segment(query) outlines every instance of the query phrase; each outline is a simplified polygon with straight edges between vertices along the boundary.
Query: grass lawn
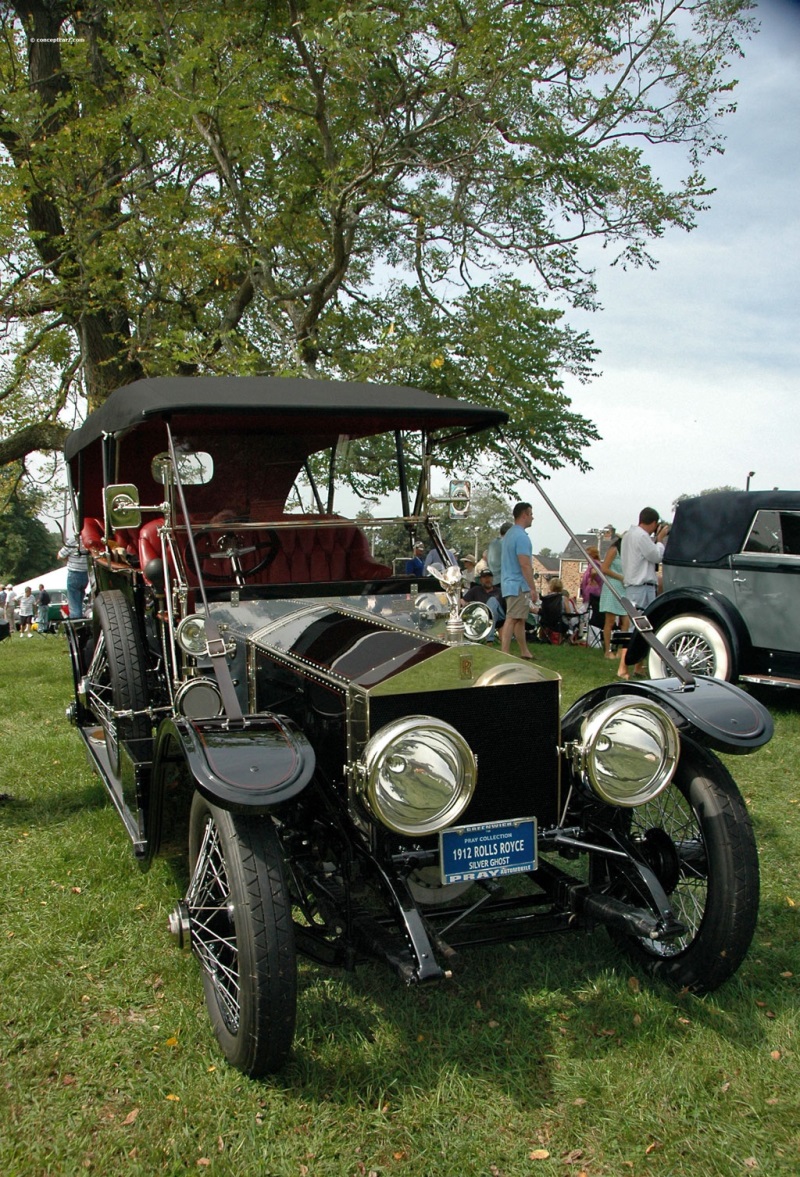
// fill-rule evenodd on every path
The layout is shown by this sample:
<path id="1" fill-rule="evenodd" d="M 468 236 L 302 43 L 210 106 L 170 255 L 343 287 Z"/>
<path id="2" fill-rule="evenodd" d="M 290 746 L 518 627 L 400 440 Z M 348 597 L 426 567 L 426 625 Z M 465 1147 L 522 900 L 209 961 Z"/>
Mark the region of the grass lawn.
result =
<path id="1" fill-rule="evenodd" d="M 237 1177 L 514 1177 L 562 1174 L 712 1177 L 756 1173 L 769 1177 L 800 1173 L 800 945 L 798 931 L 800 904 L 800 696 L 764 695 L 776 719 L 776 738 L 755 755 L 728 760 L 753 813 L 761 857 L 762 903 L 756 939 L 742 970 L 719 992 L 698 1000 L 636 975 L 615 952 L 603 930 L 467 952 L 453 981 L 437 989 L 410 991 L 378 964 L 341 976 L 302 962 L 297 1042 L 286 1071 L 268 1083 L 247 1080 L 222 1062 L 204 1011 L 197 963 L 173 947 L 166 918 L 182 888 L 175 865 L 160 859 L 144 874 L 133 859 L 128 840 L 63 713 L 72 692 L 64 639 L 52 637 L 0 644 L 2 743 L 0 825 L 3 874 L 0 973 L 0 1175 L 236 1173 Z M 536 647 L 544 663 L 564 672 L 564 704 L 615 672 L 596 650 Z"/>

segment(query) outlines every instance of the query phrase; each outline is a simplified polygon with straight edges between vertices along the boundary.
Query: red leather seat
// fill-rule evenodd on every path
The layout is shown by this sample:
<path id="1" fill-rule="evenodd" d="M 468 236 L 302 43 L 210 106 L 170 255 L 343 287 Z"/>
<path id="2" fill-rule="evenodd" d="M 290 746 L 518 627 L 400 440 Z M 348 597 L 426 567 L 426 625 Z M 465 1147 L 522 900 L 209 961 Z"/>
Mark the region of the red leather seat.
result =
<path id="1" fill-rule="evenodd" d="M 105 547 L 104 530 L 104 526 L 102 521 L 96 518 L 90 517 L 85 517 L 80 533 L 80 538 L 84 548 L 94 554 L 103 551 Z"/>
<path id="2" fill-rule="evenodd" d="M 259 583 L 281 584 L 302 583 L 321 583 L 367 579 L 382 579 L 391 575 L 391 569 L 372 558 L 365 534 L 356 526 L 350 525 L 343 527 L 297 527 L 276 529 L 281 548 L 275 558 L 258 576 Z"/>
<path id="3" fill-rule="evenodd" d="M 247 584 L 331 583 L 339 581 L 381 579 L 391 576 L 391 569 L 373 558 L 365 535 L 357 526 L 350 524 L 340 527 L 295 526 L 271 529 L 266 523 L 263 529 L 243 532 L 251 543 L 266 552 L 271 542 L 278 541 L 278 551 L 272 560 L 256 574 L 247 577 Z M 161 558 L 161 547 L 158 530 L 163 524 L 163 518 L 155 518 L 148 521 L 139 531 L 138 546 L 140 565 L 147 579 L 146 572 L 148 561 Z M 201 559 L 202 570 L 212 572 L 218 578 L 226 563 Z M 190 584 L 197 584 L 197 576 L 188 565 L 185 573 Z M 179 544 L 185 543 L 185 533 L 180 533 Z"/>

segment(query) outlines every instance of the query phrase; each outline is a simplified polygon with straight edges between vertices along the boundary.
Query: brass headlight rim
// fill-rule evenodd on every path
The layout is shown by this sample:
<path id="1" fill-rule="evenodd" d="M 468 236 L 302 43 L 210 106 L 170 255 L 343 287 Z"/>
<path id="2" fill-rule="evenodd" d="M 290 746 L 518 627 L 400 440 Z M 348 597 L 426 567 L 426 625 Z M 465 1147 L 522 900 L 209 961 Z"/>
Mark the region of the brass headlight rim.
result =
<path id="1" fill-rule="evenodd" d="M 186 654 L 195 658 L 202 657 L 207 653 L 207 644 L 205 636 L 206 619 L 204 615 L 199 613 L 191 613 L 182 618 L 175 629 L 175 638 L 181 650 Z M 199 623 L 203 633 L 203 641 L 202 648 L 196 649 L 185 638 L 186 631 L 191 623 Z"/>
<path id="2" fill-rule="evenodd" d="M 365 802 L 372 817 L 394 833 L 408 837 L 420 837 L 434 835 L 456 823 L 471 801 L 477 783 L 477 761 L 467 741 L 450 723 L 428 715 L 410 715 L 390 721 L 371 737 L 364 748 L 359 761 Z M 433 817 L 421 822 L 399 822 L 386 813 L 382 806 L 376 784 L 377 770 L 381 765 L 388 750 L 396 740 L 412 732 L 419 734 L 421 730 L 433 731 L 449 740 L 457 754 L 461 769 L 462 780 L 450 803 Z"/>
<path id="3" fill-rule="evenodd" d="M 677 767 L 680 751 L 680 739 L 675 723 L 663 707 L 654 700 L 637 695 L 618 695 L 604 701 L 583 720 L 579 753 L 579 765 L 582 776 L 587 780 L 593 794 L 606 804 L 619 808 L 637 808 L 653 800 L 669 786 Z M 655 716 L 664 735 L 664 742 L 661 750 L 662 770 L 643 792 L 635 797 L 623 798 L 608 791 L 595 773 L 593 755 L 599 737 L 610 720 L 618 718 L 620 712 L 637 710 Z"/>

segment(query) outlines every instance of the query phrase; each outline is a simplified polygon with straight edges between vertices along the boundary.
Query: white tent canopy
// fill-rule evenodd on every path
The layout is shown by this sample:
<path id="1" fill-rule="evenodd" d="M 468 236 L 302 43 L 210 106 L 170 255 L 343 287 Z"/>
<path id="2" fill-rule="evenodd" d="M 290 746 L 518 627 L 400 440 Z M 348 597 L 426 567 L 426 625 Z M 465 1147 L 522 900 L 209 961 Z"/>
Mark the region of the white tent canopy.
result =
<path id="1" fill-rule="evenodd" d="M 56 591 L 66 593 L 67 579 L 67 569 L 65 565 L 38 576 L 32 577 L 13 587 L 18 597 L 22 595 L 26 586 L 30 586 L 34 595 L 38 593 L 39 585 L 43 584 L 46 590 L 51 594 Z"/>

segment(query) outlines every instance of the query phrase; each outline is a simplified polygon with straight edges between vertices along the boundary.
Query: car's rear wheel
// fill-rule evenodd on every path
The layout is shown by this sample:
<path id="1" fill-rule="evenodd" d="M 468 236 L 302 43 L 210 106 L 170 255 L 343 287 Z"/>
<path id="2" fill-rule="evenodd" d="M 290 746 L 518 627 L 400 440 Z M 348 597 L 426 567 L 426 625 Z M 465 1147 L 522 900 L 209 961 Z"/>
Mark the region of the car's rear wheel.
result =
<path id="1" fill-rule="evenodd" d="M 144 712 L 148 705 L 148 695 L 144 652 L 131 606 L 120 590 L 109 590 L 99 594 L 94 603 L 94 614 L 99 632 L 88 673 L 91 686 L 90 704 L 103 730 L 111 773 L 118 775 L 120 768 L 120 742 L 151 739 L 151 721 Z M 121 712 L 133 713 L 122 717 Z"/>
<path id="2" fill-rule="evenodd" d="M 254 1078 L 279 1069 L 289 1054 L 294 1034 L 297 993 L 297 965 L 291 911 L 278 836 L 269 818 L 242 817 L 216 807 L 196 792 L 191 807 L 189 842 L 191 878 L 181 916 L 187 925 L 191 947 L 200 961 L 207 1007 L 216 1036 L 229 1063 Z"/>
<path id="3" fill-rule="evenodd" d="M 736 674 L 729 641 L 719 624 L 709 618 L 699 615 L 681 614 L 670 619 L 656 629 L 656 636 L 688 671 L 695 674 L 732 681 Z M 650 650 L 647 669 L 651 678 L 671 677 L 672 672 L 656 651 Z"/>
<path id="4" fill-rule="evenodd" d="M 659 942 L 612 933 L 614 939 L 648 972 L 697 993 L 713 991 L 736 971 L 748 950 L 756 924 L 759 894 L 759 873 L 755 839 L 746 806 L 730 774 L 715 756 L 685 744 L 674 780 L 656 799 L 632 811 L 630 836 L 667 893 L 674 916 L 687 928 L 684 934 L 670 942 Z M 640 907 L 648 899 L 645 887 L 634 884 L 630 872 L 609 875 L 612 894 Z"/>

